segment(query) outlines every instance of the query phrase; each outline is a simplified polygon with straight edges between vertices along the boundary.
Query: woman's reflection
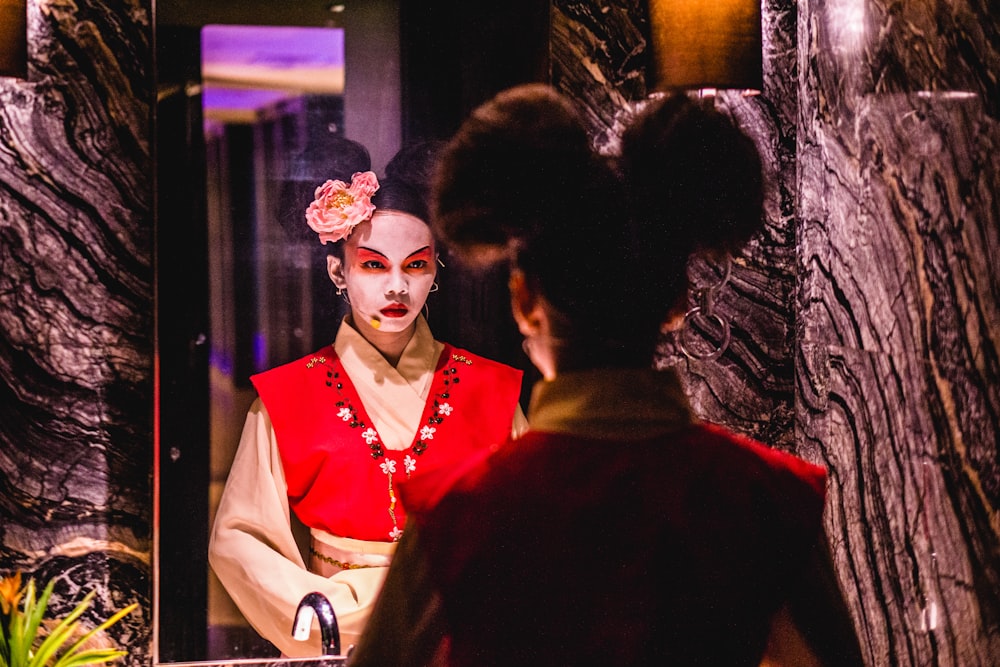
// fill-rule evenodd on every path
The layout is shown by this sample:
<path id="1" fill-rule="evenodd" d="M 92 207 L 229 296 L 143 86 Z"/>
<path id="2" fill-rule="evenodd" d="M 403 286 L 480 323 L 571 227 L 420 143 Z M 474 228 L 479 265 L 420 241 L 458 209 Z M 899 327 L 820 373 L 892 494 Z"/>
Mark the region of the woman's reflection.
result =
<path id="1" fill-rule="evenodd" d="M 210 546 L 210 565 L 254 629 L 289 657 L 320 654 L 319 632 L 306 643 L 291 638 L 292 620 L 300 599 L 318 590 L 333 602 L 345 647 L 357 641 L 406 522 L 406 511 L 396 497 L 397 482 L 435 470 L 439 472 L 484 453 L 489 446 L 523 430 L 524 418 L 519 407 L 520 371 L 435 340 L 422 314 L 428 294 L 436 288 L 437 244 L 427 223 L 427 179 L 432 152 L 424 146 L 402 151 L 387 166 L 381 183 L 369 169 L 367 152 L 345 139 L 344 149 L 329 157 L 330 180 L 316 190 L 314 203 L 299 201 L 298 224 L 316 231 L 326 250 L 325 270 L 351 311 L 338 326 L 333 343 L 306 357 L 251 377 L 259 398 L 251 406 L 215 521 Z M 295 520 L 309 528 L 308 556 L 302 554 L 292 534 Z"/>

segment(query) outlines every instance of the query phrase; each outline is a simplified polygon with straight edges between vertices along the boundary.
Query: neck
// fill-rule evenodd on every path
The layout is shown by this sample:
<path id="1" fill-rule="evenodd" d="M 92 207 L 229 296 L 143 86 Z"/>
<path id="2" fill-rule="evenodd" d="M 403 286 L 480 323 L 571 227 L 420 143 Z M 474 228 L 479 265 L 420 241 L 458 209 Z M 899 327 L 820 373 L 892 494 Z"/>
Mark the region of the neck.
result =
<path id="1" fill-rule="evenodd" d="M 528 345 L 530 359 L 548 381 L 553 379 L 558 375 L 565 372 L 612 368 L 633 369 L 648 368 L 652 367 L 653 357 L 650 344 L 641 340 L 616 342 L 597 340 L 586 340 L 548 336 L 536 336 L 531 339 Z"/>
<path id="2" fill-rule="evenodd" d="M 652 354 L 644 352 L 642 346 L 635 349 L 623 349 L 615 347 L 592 346 L 581 349 L 577 347 L 565 348 L 558 351 L 553 355 L 552 370 L 552 377 L 564 372 L 581 371 L 612 368 L 633 369 L 652 368 Z"/>
<path id="3" fill-rule="evenodd" d="M 415 322 L 401 332 L 387 332 L 376 330 L 367 322 L 362 322 L 352 315 L 348 320 L 349 324 L 364 337 L 367 342 L 377 349 L 380 353 L 392 366 L 396 367 L 405 348 L 413 336 L 416 328 Z"/>

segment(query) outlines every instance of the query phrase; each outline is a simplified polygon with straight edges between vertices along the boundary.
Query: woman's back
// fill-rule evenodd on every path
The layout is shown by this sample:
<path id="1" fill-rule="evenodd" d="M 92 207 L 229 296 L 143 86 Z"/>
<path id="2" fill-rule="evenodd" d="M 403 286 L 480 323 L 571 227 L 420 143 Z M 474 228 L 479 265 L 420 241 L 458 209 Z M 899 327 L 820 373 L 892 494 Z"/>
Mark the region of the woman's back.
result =
<path id="1" fill-rule="evenodd" d="M 467 473 L 420 523 L 420 538 L 445 605 L 452 664 L 758 664 L 765 647 L 771 621 L 817 538 L 822 510 L 824 474 L 821 469 L 715 427 L 678 419 L 675 423 L 633 424 L 643 437 L 587 437 L 619 422 L 649 420 L 659 399 L 668 413 L 677 410 L 668 391 L 656 399 L 622 402 L 583 427 L 578 420 L 548 417 L 549 404 L 534 400 L 532 410 L 555 430 L 532 430 Z M 583 402 L 594 387 L 569 375 L 554 380 L 566 389 L 561 395 Z M 636 373 L 604 372 L 605 386 L 632 379 Z M 661 382 L 674 386 L 673 373 L 646 372 Z"/>

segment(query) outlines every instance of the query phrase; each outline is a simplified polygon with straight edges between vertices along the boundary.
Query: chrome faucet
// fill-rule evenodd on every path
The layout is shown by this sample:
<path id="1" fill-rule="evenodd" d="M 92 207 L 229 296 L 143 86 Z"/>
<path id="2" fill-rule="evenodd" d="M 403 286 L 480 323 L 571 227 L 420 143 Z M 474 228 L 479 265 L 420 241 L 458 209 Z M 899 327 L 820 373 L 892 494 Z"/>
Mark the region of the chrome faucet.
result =
<path id="1" fill-rule="evenodd" d="M 324 655 L 341 655 L 341 646 L 339 628 L 335 613 L 331 603 L 322 593 L 313 592 L 306 595 L 299 603 L 293 623 L 292 634 L 293 638 L 299 641 L 306 641 L 310 636 L 313 616 L 318 619 L 321 632 L 322 650 Z"/>

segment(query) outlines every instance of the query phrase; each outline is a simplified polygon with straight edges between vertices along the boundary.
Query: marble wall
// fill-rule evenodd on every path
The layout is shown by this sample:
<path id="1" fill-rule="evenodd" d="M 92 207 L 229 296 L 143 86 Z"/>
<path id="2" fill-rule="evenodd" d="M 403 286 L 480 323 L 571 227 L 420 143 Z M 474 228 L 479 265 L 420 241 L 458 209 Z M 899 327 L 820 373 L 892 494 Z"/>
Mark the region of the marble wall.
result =
<path id="1" fill-rule="evenodd" d="M 773 180 L 766 231 L 737 259 L 717 306 L 733 327 L 732 343 L 718 361 L 688 361 L 667 339 L 661 361 L 681 368 L 700 414 L 825 464 L 832 472 L 827 529 L 869 665 L 989 665 L 1000 652 L 1000 474 L 997 445 L 1000 428 L 1000 168 L 1000 30 L 989 0 L 886 2 L 874 0 L 765 0 L 765 91 L 755 99 L 723 94 L 718 102 L 756 139 Z M 0 80 L 0 572 L 22 569 L 42 579 L 59 576 L 58 605 L 65 610 L 86 588 L 99 591 L 97 614 L 139 600 L 142 608 L 113 634 L 130 649 L 130 665 L 150 661 L 153 292 L 151 122 L 153 96 L 151 4 L 142 0 L 118 2 L 30 0 L 30 80 Z M 597 145 L 612 151 L 624 117 L 646 93 L 643 2 L 552 1 L 552 82 L 577 96 L 591 118 Z M 717 268 L 698 264 L 692 274 L 697 287 L 717 279 Z"/>
<path id="2" fill-rule="evenodd" d="M 664 340 L 660 362 L 679 367 L 698 414 L 825 465 L 831 471 L 826 529 L 868 665 L 992 665 L 1000 651 L 1000 468 L 997 461 L 1000 424 L 1000 167 L 996 157 L 1000 135 L 1000 21 L 985 1 L 883 3 L 873 0 L 766 0 L 763 5 L 765 89 L 760 97 L 723 93 L 717 103 L 757 141 L 774 186 L 768 200 L 766 231 L 735 261 L 732 278 L 717 298 L 717 312 L 731 323 L 732 343 L 716 361 L 692 361 L 680 354 L 676 339 Z M 638 0 L 553 2 L 553 82 L 578 100 L 592 121 L 595 144 L 612 152 L 623 121 L 644 96 L 645 18 Z M 693 288 L 717 282 L 719 271 L 700 263 L 692 267 Z"/>
<path id="3" fill-rule="evenodd" d="M 112 638 L 130 650 L 127 664 L 147 664 L 151 654 L 151 482 L 153 414 L 153 315 L 151 119 L 153 88 L 151 46 L 152 16 L 150 3 L 29 0 L 29 79 L 0 79 L 0 574 L 20 570 L 42 582 L 58 576 L 53 611 L 66 613 L 88 589 L 97 591 L 91 623 L 134 601 L 141 607 L 111 631 Z"/>
<path id="4" fill-rule="evenodd" d="M 796 399 L 799 448 L 831 467 L 831 505 L 826 525 L 871 663 L 993 665 L 1000 654 L 1000 470 L 997 465 L 1000 430 L 1000 263 L 1000 174 L 996 157 L 1000 135 L 1000 35 L 997 14 L 984 2 L 804 3 L 799 17 L 798 260 Z"/>

